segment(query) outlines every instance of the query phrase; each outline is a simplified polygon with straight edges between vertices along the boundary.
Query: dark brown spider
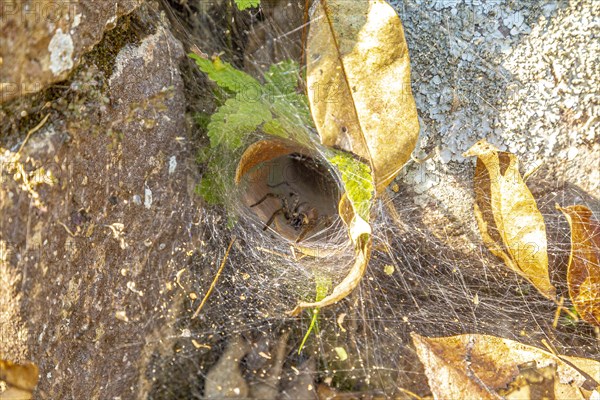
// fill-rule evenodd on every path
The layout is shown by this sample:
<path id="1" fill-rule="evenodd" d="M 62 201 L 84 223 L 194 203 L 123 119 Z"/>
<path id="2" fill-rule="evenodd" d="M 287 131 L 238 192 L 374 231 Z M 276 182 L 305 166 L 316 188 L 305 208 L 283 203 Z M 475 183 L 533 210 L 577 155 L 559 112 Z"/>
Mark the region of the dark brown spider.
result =
<path id="1" fill-rule="evenodd" d="M 288 224 L 295 230 L 299 232 L 296 242 L 299 242 L 315 227 L 319 217 L 318 212 L 314 207 L 310 207 L 309 202 L 300 202 L 300 198 L 298 194 L 290 190 L 287 196 L 283 194 L 273 192 L 269 192 L 263 196 L 260 200 L 250 206 L 251 208 L 259 205 L 269 198 L 277 198 L 281 203 L 281 207 L 274 212 L 264 226 L 263 231 L 267 230 L 278 215 L 283 215 Z M 286 181 L 276 185 L 268 185 L 271 189 L 283 185 L 289 186 Z M 289 201 L 293 199 L 291 203 Z"/>

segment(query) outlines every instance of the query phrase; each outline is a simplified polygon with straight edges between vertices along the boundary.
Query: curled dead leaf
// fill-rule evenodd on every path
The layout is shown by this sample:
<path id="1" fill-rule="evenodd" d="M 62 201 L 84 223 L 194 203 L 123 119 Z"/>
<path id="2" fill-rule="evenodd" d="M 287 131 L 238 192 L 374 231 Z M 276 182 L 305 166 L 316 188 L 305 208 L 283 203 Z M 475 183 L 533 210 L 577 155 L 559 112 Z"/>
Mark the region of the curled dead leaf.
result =
<path id="1" fill-rule="evenodd" d="M 346 195 L 343 195 L 339 203 L 339 213 L 345 223 L 348 227 L 348 232 L 355 249 L 355 255 L 354 262 L 348 273 L 342 281 L 333 289 L 332 293 L 320 300 L 315 302 L 301 302 L 288 314 L 295 316 L 301 313 L 303 309 L 320 308 L 334 304 L 348 296 L 358 285 L 363 277 L 370 259 L 372 243 L 372 230 L 370 224 L 360 217 L 349 200 Z"/>
<path id="2" fill-rule="evenodd" d="M 419 358 L 424 366 L 434 398 L 441 398 L 518 399 L 554 398 L 559 399 L 590 399 L 594 390 L 598 390 L 597 376 L 592 376 L 578 366 L 599 370 L 600 362 L 588 359 L 578 359 L 573 363 L 570 357 L 563 359 L 538 348 L 526 345 L 507 339 L 484 335 L 460 335 L 449 337 L 429 338 L 413 333 L 411 335 Z"/>
<path id="3" fill-rule="evenodd" d="M 350 241 L 354 247 L 355 253 L 354 261 L 346 276 L 333 290 L 330 294 L 319 301 L 313 302 L 300 302 L 290 314 L 297 315 L 303 310 L 309 308 L 321 308 L 335 303 L 344 298 L 356 288 L 364 274 L 370 258 L 371 242 L 371 227 L 368 222 L 364 220 L 354 208 L 355 206 L 348 198 L 345 193 L 337 204 L 337 210 L 347 227 Z M 279 139 L 270 139 L 257 142 L 250 146 L 244 153 L 237 167 L 235 182 L 239 185 L 244 180 L 248 178 L 250 183 L 255 187 L 261 183 L 263 184 L 262 192 L 270 190 L 268 185 L 264 179 L 260 179 L 253 175 L 255 170 L 259 169 L 262 163 L 293 153 L 301 154 L 307 157 L 311 157 L 311 153 L 307 148 L 291 142 Z M 304 253 L 310 253 L 310 247 L 300 246 L 295 243 Z M 279 230 L 286 238 L 292 238 L 293 231 L 288 236 L 285 231 Z M 346 250 L 346 243 L 339 243 L 339 250 Z M 253 202 L 244 200 L 249 204 Z M 328 247 L 331 243 L 325 243 Z"/>
<path id="4" fill-rule="evenodd" d="M 557 209 L 563 212 L 568 221 L 571 228 L 571 248 L 567 276 L 567 281 L 569 289 L 569 294 L 577 312 L 586 322 L 600 326 L 600 224 L 593 217 L 590 209 L 582 205 L 576 205 L 563 208 L 557 205 Z"/>
<path id="5" fill-rule="evenodd" d="M 235 181 L 236 184 L 240 184 L 241 180 L 247 173 L 260 164 L 286 154 L 297 153 L 309 156 L 309 153 L 305 147 L 296 144 L 290 141 L 286 141 L 277 139 L 271 139 L 267 140 L 262 140 L 254 143 L 247 148 L 243 154 L 239 162 L 236 170 Z"/>
<path id="6" fill-rule="evenodd" d="M 326 241 L 327 229 L 337 230 L 343 228 L 341 224 L 336 224 L 337 206 L 340 195 L 340 186 L 337 176 L 324 158 L 315 150 L 290 140 L 278 139 L 260 140 L 249 146 L 242 155 L 236 170 L 235 182 L 240 192 L 240 201 L 237 205 L 250 210 L 265 224 L 263 229 L 270 227 L 294 244 L 303 243 L 302 249 L 316 247 L 320 249 L 346 244 L 339 241 Z M 302 217 L 301 221 L 294 220 Z"/>
<path id="7" fill-rule="evenodd" d="M 501 258 L 508 267 L 530 281 L 540 293 L 550 299 L 555 300 L 556 290 L 549 279 L 546 231 L 544 220 L 531 193 L 520 175 L 518 168 L 518 160 L 515 155 L 500 151 L 483 139 L 462 155 L 466 157 L 478 156 L 474 180 L 476 200 L 474 211 L 484 243 L 493 254 Z"/>
<path id="8" fill-rule="evenodd" d="M 307 81 L 309 101 L 312 115 L 323 144 L 351 152 L 370 162 L 377 193 L 381 192 L 392 181 L 409 158 L 416 144 L 419 131 L 417 112 L 410 84 L 410 61 L 401 21 L 392 7 L 384 1 L 364 0 L 347 1 L 343 0 L 318 0 L 311 21 L 307 45 Z"/>
<path id="9" fill-rule="evenodd" d="M 320 308 L 334 304 L 348 296 L 359 284 L 364 274 L 370 258 L 371 244 L 371 235 L 366 233 L 356 246 L 355 258 L 352 266 L 345 278 L 333 289 L 332 293 L 321 300 L 316 302 L 299 302 L 297 306 L 289 313 L 292 316 L 296 316 L 301 313 L 304 309 Z"/>

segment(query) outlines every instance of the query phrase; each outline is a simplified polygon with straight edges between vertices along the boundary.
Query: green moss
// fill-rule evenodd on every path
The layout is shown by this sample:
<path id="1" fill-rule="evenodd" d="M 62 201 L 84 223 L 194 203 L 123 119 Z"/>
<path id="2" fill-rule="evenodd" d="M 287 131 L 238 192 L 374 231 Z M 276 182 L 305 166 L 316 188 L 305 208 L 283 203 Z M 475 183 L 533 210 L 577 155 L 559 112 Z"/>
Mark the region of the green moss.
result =
<path id="1" fill-rule="evenodd" d="M 100 42 L 88 53 L 84 56 L 80 65 L 74 69 L 64 81 L 52 84 L 39 92 L 17 98 L 3 104 L 0 113 L 0 140 L 11 142 L 16 142 L 43 119 L 46 114 L 51 113 L 50 121 L 63 116 L 78 117 L 86 104 L 97 102 L 108 103 L 105 93 L 106 81 L 112 74 L 116 57 L 120 50 L 127 44 L 138 44 L 153 28 L 149 24 L 141 22 L 131 15 L 120 17 L 115 28 L 106 32 Z M 89 122 L 89 128 L 97 130 L 102 129 Z M 73 84 L 79 87 L 74 91 Z M 80 122 L 86 125 L 86 120 Z"/>
<path id="2" fill-rule="evenodd" d="M 148 33 L 140 29 L 140 23 L 133 15 L 126 15 L 119 19 L 115 28 L 106 32 L 99 44 L 95 46 L 91 52 L 87 53 L 82 64 L 93 63 L 99 70 L 103 72 L 106 78 L 110 77 L 113 72 L 116 57 L 121 49 L 128 44 L 139 44 L 141 40 Z"/>
<path id="3" fill-rule="evenodd" d="M 244 10 L 248 8 L 258 7 L 260 3 L 260 0 L 235 0 L 235 2 L 239 10 Z"/>
<path id="4" fill-rule="evenodd" d="M 369 221 L 370 210 L 372 205 L 372 201 L 374 193 L 374 188 L 370 168 L 368 165 L 355 159 L 348 154 L 339 151 L 333 156 L 328 159 L 339 170 L 348 197 L 358 215 L 366 221 Z"/>

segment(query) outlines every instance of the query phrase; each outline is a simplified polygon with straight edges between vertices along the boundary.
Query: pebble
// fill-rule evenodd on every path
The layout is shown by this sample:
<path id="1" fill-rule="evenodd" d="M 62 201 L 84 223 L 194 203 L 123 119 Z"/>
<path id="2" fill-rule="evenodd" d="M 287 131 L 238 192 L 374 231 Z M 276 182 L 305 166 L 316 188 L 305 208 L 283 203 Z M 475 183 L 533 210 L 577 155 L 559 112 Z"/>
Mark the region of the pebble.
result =
<path id="1" fill-rule="evenodd" d="M 557 8 L 557 4 L 555 3 L 551 3 L 544 5 L 542 8 L 542 12 L 545 17 L 548 18 L 551 16 L 556 9 Z"/>
<path id="2" fill-rule="evenodd" d="M 466 51 L 462 53 L 461 58 L 465 61 L 470 62 L 474 60 L 474 56 L 472 52 L 468 51 Z"/>
<path id="3" fill-rule="evenodd" d="M 444 148 L 439 153 L 441 161 L 445 164 L 447 164 L 452 158 L 452 152 L 450 149 L 446 148 Z"/>
<path id="4" fill-rule="evenodd" d="M 176 156 L 171 156 L 169 160 L 169 166 L 168 171 L 169 175 L 173 174 L 175 172 L 177 165 L 177 161 Z"/>

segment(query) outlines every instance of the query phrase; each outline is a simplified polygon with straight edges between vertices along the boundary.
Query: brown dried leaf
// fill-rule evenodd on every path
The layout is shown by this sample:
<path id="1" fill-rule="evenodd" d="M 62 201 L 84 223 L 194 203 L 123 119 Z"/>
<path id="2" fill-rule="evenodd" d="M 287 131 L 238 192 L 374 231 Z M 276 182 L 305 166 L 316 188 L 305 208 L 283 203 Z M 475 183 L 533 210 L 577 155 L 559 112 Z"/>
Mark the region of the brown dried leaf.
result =
<path id="1" fill-rule="evenodd" d="M 557 209 L 563 212 L 568 221 L 571 228 L 571 250 L 568 268 L 567 279 L 569 290 L 569 294 L 577 312 L 586 322 L 600 326 L 600 224 L 592 216 L 591 210 L 583 205 L 576 205 L 563 208 L 557 205 Z"/>
<path id="2" fill-rule="evenodd" d="M 600 384 L 600 364 L 598 361 L 590 359 L 578 357 L 568 356 L 559 356 L 562 360 L 570 364 L 583 373 L 588 375 L 588 380 L 590 378 L 598 384 Z M 598 386 L 595 387 L 598 389 Z"/>
<path id="3" fill-rule="evenodd" d="M 289 314 L 295 316 L 301 313 L 303 309 L 315 308 L 319 308 L 331 305 L 343 299 L 351 293 L 359 284 L 366 270 L 370 257 L 372 243 L 371 226 L 354 211 L 351 204 L 345 194 L 339 202 L 339 213 L 344 222 L 348 227 L 348 232 L 355 249 L 355 256 L 354 263 L 346 276 L 333 290 L 331 294 L 316 302 L 300 302 Z"/>
<path id="4" fill-rule="evenodd" d="M 240 363 L 244 356 L 249 352 L 250 348 L 247 342 L 239 336 L 234 336 L 229 342 L 224 352 L 214 366 L 207 373 L 205 379 L 204 398 L 209 399 L 236 398 L 248 398 L 249 392 L 249 387 L 245 380 L 240 368 Z"/>
<path id="5" fill-rule="evenodd" d="M 351 293 L 359 284 L 364 274 L 370 258 L 372 242 L 371 228 L 369 224 L 357 215 L 355 215 L 349 228 L 349 232 L 353 241 L 355 248 L 355 257 L 353 265 L 344 279 L 333 289 L 332 293 L 321 300 L 317 302 L 300 302 L 289 314 L 295 316 L 301 313 L 303 309 L 319 308 L 331 305 L 343 299 Z"/>
<path id="6" fill-rule="evenodd" d="M 544 398 L 569 399 L 589 399 L 593 390 L 597 390 L 599 383 L 585 371 L 579 370 L 575 363 L 567 362 L 556 356 L 538 348 L 521 344 L 511 340 L 485 335 L 461 335 L 449 337 L 429 338 L 412 333 L 411 335 L 419 358 L 424 365 L 429 384 L 435 398 L 468 398 L 491 399 L 511 398 L 528 399 Z M 586 361 L 586 365 L 600 370 L 600 362 L 588 359 L 577 359 Z"/>
<path id="7" fill-rule="evenodd" d="M 410 61 L 401 21 L 392 7 L 384 1 L 364 0 L 319 0 L 317 4 L 311 23 L 307 46 L 307 76 L 308 94 L 312 115 L 323 144 L 351 152 L 370 162 L 377 192 L 379 193 L 392 181 L 409 158 L 416 144 L 419 131 L 417 112 L 410 85 Z"/>
<path id="8" fill-rule="evenodd" d="M 344 298 L 356 288 L 364 274 L 369 261 L 372 240 L 371 235 L 371 226 L 355 212 L 348 198 L 345 194 L 339 202 L 340 215 L 348 227 L 348 233 L 355 249 L 355 257 L 354 262 L 347 275 L 333 290 L 331 294 L 317 302 L 300 302 L 289 315 L 297 315 L 303 310 L 309 308 L 319 308 L 336 303 Z M 309 155 L 306 148 L 288 141 L 277 139 L 270 139 L 257 142 L 248 147 L 242 156 L 237 168 L 235 181 L 238 185 L 246 175 L 251 174 L 252 169 L 267 161 L 277 157 L 294 152 Z M 310 249 L 298 247 L 310 254 Z"/>
<path id="9" fill-rule="evenodd" d="M 16 364 L 10 361 L 0 359 L 0 380 L 5 382 L 9 387 L 24 392 L 33 392 L 38 382 L 38 377 L 39 371 L 37 366 L 33 363 L 21 364 Z M 0 398 L 4 398 L 4 392 Z"/>
<path id="10" fill-rule="evenodd" d="M 278 139 L 269 139 L 256 142 L 248 147 L 243 154 L 237 166 L 235 178 L 235 183 L 239 184 L 244 176 L 255 167 L 260 164 L 284 155 L 296 152 L 301 154 L 308 155 L 306 148 L 298 145 L 290 141 L 286 141 Z"/>
<path id="11" fill-rule="evenodd" d="M 535 200 L 523 180 L 518 169 L 518 160 L 515 155 L 499 151 L 484 139 L 477 143 L 462 156 L 478 156 L 474 182 L 476 201 L 474 211 L 483 240 L 491 252 L 502 259 L 508 267 L 530 281 L 544 296 L 554 300 L 557 291 L 549 280 L 546 230 L 543 217 L 537 207 Z"/>

